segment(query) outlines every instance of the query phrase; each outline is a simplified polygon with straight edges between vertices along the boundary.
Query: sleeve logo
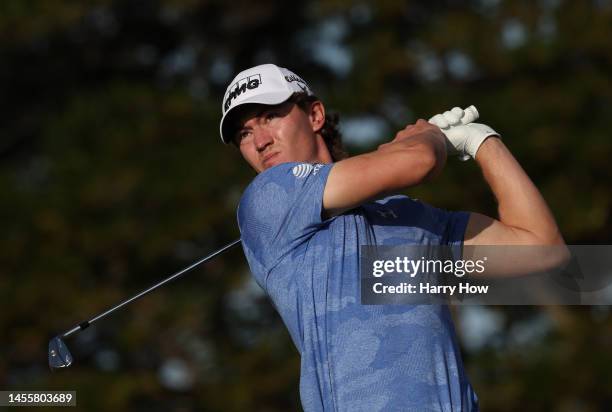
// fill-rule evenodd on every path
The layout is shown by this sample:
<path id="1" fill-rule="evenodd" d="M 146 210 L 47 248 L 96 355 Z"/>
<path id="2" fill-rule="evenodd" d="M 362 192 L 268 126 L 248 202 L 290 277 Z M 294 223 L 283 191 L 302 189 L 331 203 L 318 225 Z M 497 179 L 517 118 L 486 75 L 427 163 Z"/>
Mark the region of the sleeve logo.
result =
<path id="1" fill-rule="evenodd" d="M 292 170 L 293 175 L 297 178 L 303 178 L 307 176 L 314 169 L 314 165 L 303 163 L 305 164 L 300 164 L 293 167 Z"/>

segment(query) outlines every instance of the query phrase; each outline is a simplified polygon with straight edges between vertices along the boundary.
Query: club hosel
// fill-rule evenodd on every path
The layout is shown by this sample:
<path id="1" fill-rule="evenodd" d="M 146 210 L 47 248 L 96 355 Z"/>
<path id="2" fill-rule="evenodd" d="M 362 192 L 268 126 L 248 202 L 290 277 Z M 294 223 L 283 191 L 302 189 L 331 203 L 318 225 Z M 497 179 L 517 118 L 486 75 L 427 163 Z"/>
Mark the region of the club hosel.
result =
<path id="1" fill-rule="evenodd" d="M 90 326 L 90 322 L 89 321 L 85 321 L 81 323 L 63 334 L 62 337 L 65 338 L 75 333 L 76 332 L 83 330 Z"/>

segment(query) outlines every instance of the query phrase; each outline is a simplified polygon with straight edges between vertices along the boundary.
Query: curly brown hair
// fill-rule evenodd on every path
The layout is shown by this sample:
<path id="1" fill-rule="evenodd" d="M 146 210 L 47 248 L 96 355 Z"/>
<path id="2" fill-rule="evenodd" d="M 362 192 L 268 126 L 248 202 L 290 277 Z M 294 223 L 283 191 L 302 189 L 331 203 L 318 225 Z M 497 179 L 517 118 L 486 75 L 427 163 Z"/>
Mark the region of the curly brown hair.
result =
<path id="1" fill-rule="evenodd" d="M 325 122 L 320 132 L 334 162 L 347 158 L 348 154 L 344 149 L 342 141 L 342 136 L 338 126 L 339 120 L 339 115 L 336 113 L 325 113 Z M 311 104 L 320 100 L 318 97 L 304 93 L 295 93 L 288 99 L 296 105 L 307 114 L 310 109 Z"/>

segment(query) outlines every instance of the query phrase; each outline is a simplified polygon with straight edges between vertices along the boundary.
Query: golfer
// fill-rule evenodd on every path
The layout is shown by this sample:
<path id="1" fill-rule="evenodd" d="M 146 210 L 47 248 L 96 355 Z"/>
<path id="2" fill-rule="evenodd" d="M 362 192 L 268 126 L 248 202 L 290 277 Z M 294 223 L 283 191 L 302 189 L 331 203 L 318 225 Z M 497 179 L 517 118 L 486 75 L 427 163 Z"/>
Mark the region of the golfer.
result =
<path id="1" fill-rule="evenodd" d="M 287 327 L 301 356 L 300 396 L 304 411 L 478 411 L 478 398 L 465 373 L 449 309 L 446 305 L 360 305 L 360 245 L 493 245 L 500 244 L 545 245 L 564 244 L 556 224 L 542 196 L 492 128 L 482 124 L 460 125 L 462 110 L 458 109 L 433 117 L 432 124 L 422 119 L 398 132 L 392 140 L 371 152 L 347 158 L 342 149 L 335 118 L 328 116 L 324 105 L 301 77 L 284 68 L 267 63 L 241 72 L 229 83 L 222 105 L 221 136 L 223 143 L 234 143 L 250 166 L 258 173 L 241 198 L 237 214 L 244 251 L 255 279 L 268 294 Z M 476 160 L 500 207 L 498 220 L 476 213 L 445 211 L 394 192 L 428 182 L 442 171 L 448 152 Z"/>

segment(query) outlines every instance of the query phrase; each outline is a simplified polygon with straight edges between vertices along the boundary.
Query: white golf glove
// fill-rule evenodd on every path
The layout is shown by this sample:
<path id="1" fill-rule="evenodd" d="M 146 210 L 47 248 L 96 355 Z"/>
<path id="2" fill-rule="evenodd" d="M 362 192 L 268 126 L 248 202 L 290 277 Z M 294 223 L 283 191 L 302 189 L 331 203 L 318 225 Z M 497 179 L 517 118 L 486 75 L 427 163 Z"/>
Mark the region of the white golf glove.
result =
<path id="1" fill-rule="evenodd" d="M 500 137 L 499 133 L 495 132 L 492 128 L 484 124 L 474 123 L 470 122 L 479 116 L 476 110 L 475 114 L 456 107 L 451 110 L 434 116 L 428 121 L 439 127 L 447 138 L 447 149 L 449 155 L 458 155 L 460 160 L 464 161 L 475 157 L 477 151 L 486 138 L 493 136 Z"/>

